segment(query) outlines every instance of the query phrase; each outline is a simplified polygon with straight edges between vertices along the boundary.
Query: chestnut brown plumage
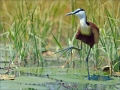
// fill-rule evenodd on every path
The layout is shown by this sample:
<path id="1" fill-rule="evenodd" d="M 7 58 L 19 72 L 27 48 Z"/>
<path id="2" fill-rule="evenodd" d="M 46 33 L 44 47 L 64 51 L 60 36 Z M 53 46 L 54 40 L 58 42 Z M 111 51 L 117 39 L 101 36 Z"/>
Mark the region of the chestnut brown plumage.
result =
<path id="1" fill-rule="evenodd" d="M 99 40 L 99 30 L 97 26 L 91 22 L 87 22 L 87 25 L 88 23 L 89 27 L 93 27 L 90 29 L 91 31 L 90 35 L 85 35 L 81 33 L 81 29 L 79 27 L 77 34 L 76 35 L 76 39 L 80 40 L 91 47 L 92 48 L 94 44 L 97 44 Z"/>

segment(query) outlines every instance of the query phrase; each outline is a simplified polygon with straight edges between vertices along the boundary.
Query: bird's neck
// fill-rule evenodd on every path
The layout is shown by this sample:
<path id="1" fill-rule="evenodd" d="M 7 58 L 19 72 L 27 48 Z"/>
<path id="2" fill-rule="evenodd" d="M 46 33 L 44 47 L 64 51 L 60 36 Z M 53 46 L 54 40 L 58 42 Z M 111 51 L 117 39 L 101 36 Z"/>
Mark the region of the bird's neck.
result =
<path id="1" fill-rule="evenodd" d="M 90 27 L 88 26 L 87 19 L 85 16 L 84 18 L 80 18 L 80 23 L 81 33 L 86 35 L 90 35 L 91 33 Z"/>
<path id="2" fill-rule="evenodd" d="M 87 23 L 87 22 L 86 18 L 81 18 L 80 21 L 80 26 L 84 27 L 88 26 Z"/>

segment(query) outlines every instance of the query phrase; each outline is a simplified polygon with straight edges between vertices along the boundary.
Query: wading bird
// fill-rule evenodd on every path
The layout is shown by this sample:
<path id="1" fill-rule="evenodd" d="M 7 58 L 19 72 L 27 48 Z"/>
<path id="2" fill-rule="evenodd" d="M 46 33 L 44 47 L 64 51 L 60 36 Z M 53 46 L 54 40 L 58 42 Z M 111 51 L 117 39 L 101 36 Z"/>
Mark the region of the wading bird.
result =
<path id="1" fill-rule="evenodd" d="M 91 22 L 88 22 L 87 19 L 86 13 L 84 9 L 80 8 L 78 9 L 77 9 L 74 11 L 66 14 L 66 16 L 73 15 L 75 15 L 79 17 L 80 21 L 80 27 L 77 32 L 76 35 L 76 39 L 80 40 L 86 44 L 90 46 L 90 48 L 87 55 L 86 60 L 87 66 L 88 76 L 88 80 L 92 79 L 91 78 L 89 73 L 88 60 L 91 49 L 93 46 L 93 45 L 98 43 L 99 39 L 99 30 L 97 26 Z M 73 46 L 57 52 L 57 53 L 63 51 L 65 51 L 63 53 L 69 50 L 70 50 L 74 49 L 79 51 L 80 50 L 82 49 L 82 45 L 81 43 L 81 48 L 79 48 L 73 47 Z"/>

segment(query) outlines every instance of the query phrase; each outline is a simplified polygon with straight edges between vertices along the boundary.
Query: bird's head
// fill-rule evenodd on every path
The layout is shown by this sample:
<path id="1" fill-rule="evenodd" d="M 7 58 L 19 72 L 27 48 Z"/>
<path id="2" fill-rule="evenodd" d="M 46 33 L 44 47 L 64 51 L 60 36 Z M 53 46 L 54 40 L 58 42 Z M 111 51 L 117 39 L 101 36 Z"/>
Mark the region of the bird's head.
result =
<path id="1" fill-rule="evenodd" d="M 77 9 L 74 11 L 66 14 L 66 16 L 73 15 L 75 15 L 79 17 L 79 18 L 83 18 L 86 17 L 86 14 L 84 9 L 80 8 L 78 9 Z"/>

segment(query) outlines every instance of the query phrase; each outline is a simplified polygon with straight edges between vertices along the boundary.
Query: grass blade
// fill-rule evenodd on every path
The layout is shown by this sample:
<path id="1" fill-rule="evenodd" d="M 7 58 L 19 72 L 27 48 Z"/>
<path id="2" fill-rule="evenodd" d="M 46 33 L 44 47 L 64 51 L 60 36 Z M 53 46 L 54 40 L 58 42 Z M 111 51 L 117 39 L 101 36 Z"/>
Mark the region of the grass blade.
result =
<path id="1" fill-rule="evenodd" d="M 55 41 L 61 50 L 62 50 L 62 47 L 54 35 L 53 36 L 53 37 Z"/>

